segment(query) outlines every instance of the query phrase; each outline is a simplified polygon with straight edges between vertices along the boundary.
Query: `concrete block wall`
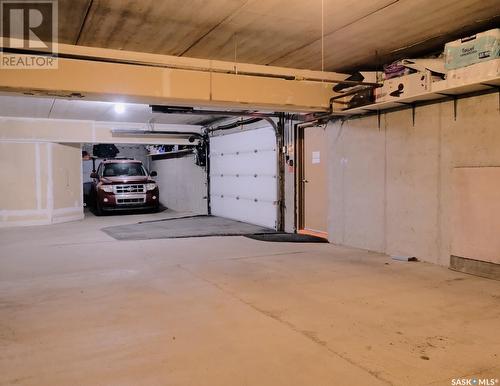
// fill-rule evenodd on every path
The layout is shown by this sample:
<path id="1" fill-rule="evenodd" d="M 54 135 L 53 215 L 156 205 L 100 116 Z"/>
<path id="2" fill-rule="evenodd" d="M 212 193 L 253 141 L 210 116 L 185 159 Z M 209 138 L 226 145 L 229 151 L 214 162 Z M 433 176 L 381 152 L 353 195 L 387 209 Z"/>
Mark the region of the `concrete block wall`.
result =
<path id="1" fill-rule="evenodd" d="M 394 255 L 412 255 L 422 260 L 444 265 L 449 265 L 451 236 L 452 170 L 456 167 L 500 166 L 500 118 L 498 94 L 488 94 L 457 100 L 457 115 L 455 120 L 453 102 L 449 101 L 416 108 L 414 126 L 411 109 L 382 114 L 379 129 L 377 116 L 372 116 L 340 122 L 331 123 L 328 129 L 329 153 L 329 235 L 331 242 Z"/>

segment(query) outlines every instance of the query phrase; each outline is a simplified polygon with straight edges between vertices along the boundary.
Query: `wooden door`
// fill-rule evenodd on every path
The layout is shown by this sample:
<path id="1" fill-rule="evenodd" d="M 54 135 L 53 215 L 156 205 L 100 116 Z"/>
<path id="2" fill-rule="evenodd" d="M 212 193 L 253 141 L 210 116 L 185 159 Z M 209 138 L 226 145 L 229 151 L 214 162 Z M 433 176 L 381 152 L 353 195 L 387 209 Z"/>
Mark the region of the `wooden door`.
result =
<path id="1" fill-rule="evenodd" d="M 328 205 L 327 184 L 327 153 L 326 132 L 323 127 L 309 127 L 303 129 L 302 144 L 302 160 L 301 183 L 302 198 L 300 203 L 302 206 L 302 218 L 300 222 L 302 230 L 306 233 L 318 234 L 322 236 L 327 236 Z"/>

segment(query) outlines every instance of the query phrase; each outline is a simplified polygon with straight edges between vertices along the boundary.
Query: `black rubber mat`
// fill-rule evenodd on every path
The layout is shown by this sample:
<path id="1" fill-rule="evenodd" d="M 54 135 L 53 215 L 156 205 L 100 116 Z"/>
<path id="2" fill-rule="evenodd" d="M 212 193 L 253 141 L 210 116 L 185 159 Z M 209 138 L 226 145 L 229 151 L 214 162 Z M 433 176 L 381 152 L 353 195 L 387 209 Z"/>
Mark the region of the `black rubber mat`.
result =
<path id="1" fill-rule="evenodd" d="M 246 235 L 244 236 L 255 240 L 271 242 L 280 242 L 303 243 L 328 243 L 328 240 L 320 237 L 302 234 L 286 233 L 270 233 L 268 234 L 258 234 Z"/>

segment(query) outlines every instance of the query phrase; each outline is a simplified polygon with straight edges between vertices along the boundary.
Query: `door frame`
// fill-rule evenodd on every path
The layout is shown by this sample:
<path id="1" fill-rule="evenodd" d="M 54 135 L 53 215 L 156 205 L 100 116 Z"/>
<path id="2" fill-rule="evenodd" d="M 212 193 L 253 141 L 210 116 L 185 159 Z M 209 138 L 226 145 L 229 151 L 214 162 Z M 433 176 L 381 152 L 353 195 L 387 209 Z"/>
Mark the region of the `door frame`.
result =
<path id="1" fill-rule="evenodd" d="M 305 167 L 304 163 L 305 157 L 305 129 L 318 126 L 315 124 L 302 125 L 298 124 L 295 125 L 294 140 L 294 144 L 296 160 L 295 177 L 295 228 L 297 233 L 316 236 L 328 239 L 328 232 L 321 232 L 305 229 L 305 194 L 304 177 Z"/>
<path id="2" fill-rule="evenodd" d="M 297 126 L 296 129 L 295 141 L 296 157 L 296 171 L 295 175 L 296 195 L 296 229 L 297 233 L 301 232 L 304 228 L 305 212 L 305 200 L 304 183 L 302 182 L 304 179 L 304 131 L 305 127 Z"/>

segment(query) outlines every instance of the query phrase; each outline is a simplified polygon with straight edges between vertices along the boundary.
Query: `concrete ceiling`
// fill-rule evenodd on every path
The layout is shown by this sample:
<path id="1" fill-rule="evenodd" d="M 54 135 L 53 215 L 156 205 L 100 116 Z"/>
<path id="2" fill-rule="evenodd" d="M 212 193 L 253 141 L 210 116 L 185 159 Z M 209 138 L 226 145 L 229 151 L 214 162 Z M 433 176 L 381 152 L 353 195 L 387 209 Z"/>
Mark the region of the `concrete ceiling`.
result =
<path id="1" fill-rule="evenodd" d="M 313 69 L 321 69 L 322 55 L 322 0 L 289 0 L 59 0 L 60 39 L 62 43 L 174 55 Z M 500 0 L 361 0 L 324 0 L 324 64 L 326 70 L 343 71 L 361 67 L 374 67 L 397 58 L 414 56 L 440 49 L 447 40 L 492 26 L 499 22 Z"/>
<path id="2" fill-rule="evenodd" d="M 151 122 L 163 124 L 201 125 L 205 122 L 217 119 L 217 117 L 211 116 L 197 116 L 177 114 L 166 114 L 152 113 L 151 109 L 148 105 L 138 104 L 125 104 L 125 111 L 122 113 L 115 112 L 115 103 L 105 102 L 73 100 L 5 95 L 0 95 L 0 116 L 59 119 L 89 120 L 93 121 L 143 123 Z"/>

